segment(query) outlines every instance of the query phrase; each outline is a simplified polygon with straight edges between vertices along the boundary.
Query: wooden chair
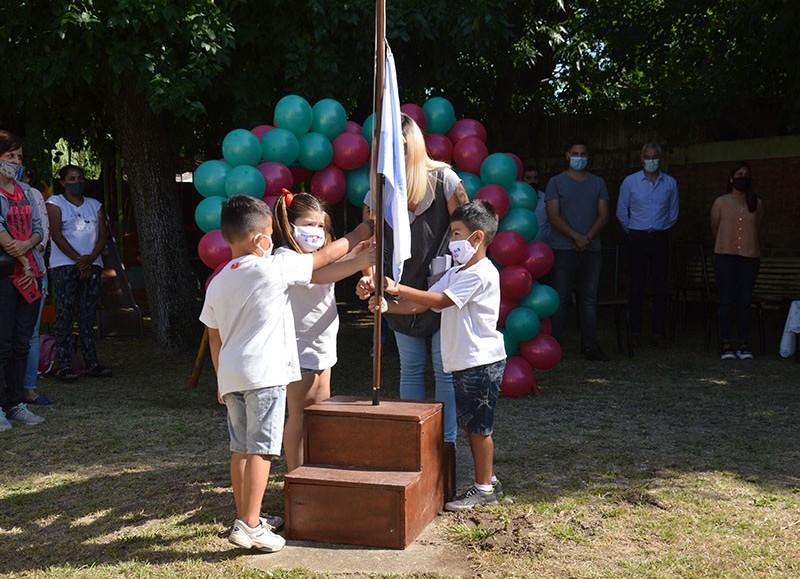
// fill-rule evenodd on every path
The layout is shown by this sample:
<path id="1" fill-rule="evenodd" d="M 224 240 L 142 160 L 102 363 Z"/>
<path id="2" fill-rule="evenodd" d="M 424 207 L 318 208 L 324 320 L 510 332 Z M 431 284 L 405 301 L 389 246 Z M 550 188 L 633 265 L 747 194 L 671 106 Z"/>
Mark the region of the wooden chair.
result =
<path id="1" fill-rule="evenodd" d="M 672 338 L 674 342 L 678 325 L 686 323 L 688 304 L 692 302 L 699 302 L 704 312 L 708 308 L 704 266 L 705 253 L 702 241 L 684 241 L 673 243 L 670 248 L 668 303 L 671 310 L 670 322 Z"/>
<path id="2" fill-rule="evenodd" d="M 629 356 L 634 355 L 628 306 L 629 302 L 628 297 L 621 290 L 621 264 L 620 247 L 616 245 L 602 248 L 602 265 L 598 289 L 597 308 L 609 308 L 613 310 L 618 351 L 623 353 L 623 333 Z M 623 331 L 622 320 L 624 320 L 624 333 Z"/>

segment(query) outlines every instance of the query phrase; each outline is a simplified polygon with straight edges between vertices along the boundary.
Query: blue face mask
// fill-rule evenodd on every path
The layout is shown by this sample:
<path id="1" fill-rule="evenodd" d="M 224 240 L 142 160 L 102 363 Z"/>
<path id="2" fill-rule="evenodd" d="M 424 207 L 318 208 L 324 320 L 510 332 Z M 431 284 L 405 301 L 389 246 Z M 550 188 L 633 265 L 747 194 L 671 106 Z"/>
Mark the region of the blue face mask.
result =
<path id="1" fill-rule="evenodd" d="M 656 173 L 659 169 L 660 163 L 660 159 L 644 159 L 643 163 L 645 171 L 649 173 Z"/>
<path id="2" fill-rule="evenodd" d="M 570 156 L 569 160 L 569 164 L 570 168 L 576 171 L 583 171 L 587 167 L 588 163 L 588 157 Z"/>

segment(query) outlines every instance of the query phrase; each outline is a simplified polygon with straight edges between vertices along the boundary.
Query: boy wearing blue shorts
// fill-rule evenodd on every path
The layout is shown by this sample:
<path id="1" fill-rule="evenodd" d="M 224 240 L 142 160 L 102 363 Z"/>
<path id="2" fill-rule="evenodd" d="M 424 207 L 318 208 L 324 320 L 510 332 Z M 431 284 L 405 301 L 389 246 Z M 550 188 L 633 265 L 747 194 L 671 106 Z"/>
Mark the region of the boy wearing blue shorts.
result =
<path id="1" fill-rule="evenodd" d="M 261 515 L 261 505 L 267 485 L 272 457 L 280 455 L 285 412 L 286 384 L 301 379 L 292 311 L 288 296 L 288 287 L 293 284 L 307 284 L 314 281 L 314 271 L 342 257 L 361 240 L 368 239 L 372 234 L 371 222 L 363 223 L 352 232 L 313 254 L 286 253 L 272 256 L 272 215 L 267 203 L 248 196 L 233 196 L 222 205 L 221 231 L 232 252 L 232 259 L 209 284 L 200 320 L 208 327 L 210 350 L 218 381 L 218 399 L 227 406 L 231 456 L 230 472 L 237 514 L 229 539 L 232 544 L 272 553 L 283 548 L 285 540 L 273 531 L 283 524 L 282 518 Z"/>
<path id="2" fill-rule="evenodd" d="M 475 483 L 471 488 L 445 505 L 447 511 L 460 511 L 479 505 L 498 503 L 499 485 L 493 471 L 494 444 L 492 438 L 495 406 L 505 366 L 506 355 L 502 334 L 496 329 L 500 303 L 499 272 L 486 256 L 487 248 L 493 239 L 498 227 L 498 217 L 489 203 L 478 200 L 458 207 L 450 216 L 451 240 L 449 246 L 453 259 L 458 265 L 450 269 L 427 292 L 396 283 L 387 277 L 385 292 L 398 297 L 398 301 L 388 300 L 388 312 L 412 315 L 430 309 L 441 312 L 441 339 L 444 370 L 453 374 L 458 423 L 466 430 L 474 463 Z M 374 297 L 370 305 L 374 309 Z"/>

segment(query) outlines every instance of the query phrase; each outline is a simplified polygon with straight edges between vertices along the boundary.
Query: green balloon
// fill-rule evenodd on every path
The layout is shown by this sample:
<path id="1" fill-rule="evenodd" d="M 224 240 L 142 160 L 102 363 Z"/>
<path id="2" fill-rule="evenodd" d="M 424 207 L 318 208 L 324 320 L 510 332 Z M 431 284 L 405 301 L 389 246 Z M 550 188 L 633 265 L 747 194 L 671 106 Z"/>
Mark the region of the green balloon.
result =
<path id="1" fill-rule="evenodd" d="M 477 192 L 483 185 L 483 184 L 478 176 L 469 172 L 463 171 L 457 173 L 461 179 L 469 199 L 471 201 L 473 200 Z"/>
<path id="2" fill-rule="evenodd" d="M 539 229 L 538 221 L 533 211 L 522 208 L 511 208 L 501 222 L 498 229 L 501 231 L 506 230 L 513 230 L 518 232 L 524 237 L 526 242 L 532 241 L 535 237 Z"/>
<path id="3" fill-rule="evenodd" d="M 371 149 L 372 146 L 373 135 L 374 125 L 374 113 L 368 116 L 365 120 L 362 126 L 362 135 L 367 141 Z"/>
<path id="4" fill-rule="evenodd" d="M 427 120 L 427 133 L 433 133 L 446 134 L 456 121 L 453 105 L 446 99 L 442 97 L 432 97 L 425 102 L 422 107 Z"/>
<path id="5" fill-rule="evenodd" d="M 231 197 L 238 195 L 248 195 L 260 199 L 265 195 L 265 181 L 263 176 L 260 171 L 254 167 L 247 165 L 242 165 L 232 169 L 227 176 L 225 184 L 226 196 Z"/>
<path id="6" fill-rule="evenodd" d="M 486 158 L 481 165 L 480 174 L 481 179 L 484 184 L 496 184 L 501 186 L 507 190 L 513 185 L 516 180 L 517 172 L 517 166 L 513 159 L 508 155 L 504 153 L 493 153 Z"/>
<path id="7" fill-rule="evenodd" d="M 344 107 L 337 101 L 333 99 L 324 99 L 317 102 L 312 109 L 312 120 L 311 131 L 319 133 L 332 140 L 344 131 L 347 119 Z"/>
<path id="8" fill-rule="evenodd" d="M 304 98 L 297 95 L 287 95 L 280 100 L 275 107 L 274 116 L 274 120 L 277 127 L 286 129 L 292 132 L 298 138 L 307 132 L 311 127 L 313 119 L 313 115 L 312 108 Z"/>
<path id="9" fill-rule="evenodd" d="M 311 132 L 302 136 L 299 141 L 299 146 L 298 159 L 303 167 L 315 171 L 322 169 L 331 163 L 333 156 L 333 148 L 331 143 L 323 134 Z"/>
<path id="10" fill-rule="evenodd" d="M 352 171 L 346 172 L 346 195 L 349 202 L 357 207 L 361 208 L 365 197 L 370 188 L 369 169 L 369 164 L 365 165 Z"/>
<path id="11" fill-rule="evenodd" d="M 519 343 L 508 336 L 507 332 L 503 329 L 497 329 L 503 336 L 505 351 L 507 357 L 511 357 L 517 354 L 519 347 Z"/>
<path id="12" fill-rule="evenodd" d="M 297 159 L 299 151 L 299 143 L 297 138 L 291 131 L 284 129 L 276 128 L 266 133 L 262 138 L 261 147 L 263 160 L 281 163 L 287 166 L 291 165 Z"/>
<path id="13" fill-rule="evenodd" d="M 524 306 L 520 306 L 511 311 L 506 318 L 505 330 L 509 338 L 519 343 L 532 339 L 539 332 L 540 322 L 539 316 L 531 309 Z"/>
<path id="14" fill-rule="evenodd" d="M 242 165 L 249 165 L 254 166 L 259 162 L 261 155 L 261 147 L 258 139 L 251 131 L 243 129 L 235 129 L 227 134 L 224 139 L 222 145 L 222 152 L 226 162 L 234 167 Z"/>
<path id="15" fill-rule="evenodd" d="M 506 190 L 510 203 L 510 209 L 523 208 L 534 212 L 538 204 L 538 194 L 535 189 L 528 184 L 522 181 L 515 181 L 513 185 Z"/>
<path id="16" fill-rule="evenodd" d="M 225 197 L 225 179 L 228 173 L 232 168 L 229 164 L 223 161 L 215 160 L 209 160 L 198 166 L 194 173 L 193 180 L 196 190 L 204 197 Z"/>
<path id="17" fill-rule="evenodd" d="M 217 196 L 212 196 L 204 199 L 198 204 L 195 210 L 195 220 L 198 226 L 203 232 L 207 233 L 212 230 L 216 229 L 220 229 L 221 208 L 226 199 L 225 197 Z"/>
<path id="18" fill-rule="evenodd" d="M 559 304 L 559 296 L 555 289 L 548 285 L 538 283 L 534 283 L 530 291 L 527 295 L 520 299 L 519 303 L 532 310 L 541 318 L 546 318 L 550 317 L 558 310 Z"/>

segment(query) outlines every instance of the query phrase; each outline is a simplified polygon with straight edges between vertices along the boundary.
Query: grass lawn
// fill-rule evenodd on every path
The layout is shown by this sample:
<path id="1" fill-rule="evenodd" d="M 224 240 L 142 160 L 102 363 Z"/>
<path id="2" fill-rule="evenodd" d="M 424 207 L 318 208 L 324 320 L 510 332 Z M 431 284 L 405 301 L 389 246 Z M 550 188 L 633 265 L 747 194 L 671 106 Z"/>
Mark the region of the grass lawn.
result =
<path id="1" fill-rule="evenodd" d="M 496 429 L 496 470 L 513 502 L 447 517 L 444 524 L 455 556 L 469 559 L 477 577 L 800 577 L 800 366 L 771 354 L 748 361 L 723 362 L 703 350 L 699 328 L 679 333 L 678 346 L 666 351 L 644 348 L 633 358 L 616 355 L 610 364 L 587 363 L 574 354 L 576 336 L 569 336 L 561 366 L 538 374 L 540 397 L 499 400 Z M 102 362 L 114 367 L 113 379 L 84 379 L 70 386 L 46 378 L 39 389 L 57 402 L 40 413 L 48 419 L 43 425 L 0 433 L 0 574 L 11 577 L 295 577 L 318 576 L 300 569 L 270 573 L 256 570 L 225 539 L 233 517 L 224 408 L 216 404 L 213 373 L 208 365 L 196 390 L 185 387 L 195 355 L 159 352 L 148 340 L 103 340 L 99 345 Z M 334 370 L 334 393 L 369 395 L 371 383 L 371 319 L 360 312 L 342 315 L 339 364 Z M 384 398 L 397 398 L 397 358 L 390 340 L 383 366 Z M 283 461 L 277 461 L 266 499 L 270 512 L 282 513 Z M 467 444 L 460 439 L 460 488 L 470 481 Z"/>

